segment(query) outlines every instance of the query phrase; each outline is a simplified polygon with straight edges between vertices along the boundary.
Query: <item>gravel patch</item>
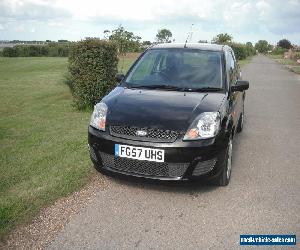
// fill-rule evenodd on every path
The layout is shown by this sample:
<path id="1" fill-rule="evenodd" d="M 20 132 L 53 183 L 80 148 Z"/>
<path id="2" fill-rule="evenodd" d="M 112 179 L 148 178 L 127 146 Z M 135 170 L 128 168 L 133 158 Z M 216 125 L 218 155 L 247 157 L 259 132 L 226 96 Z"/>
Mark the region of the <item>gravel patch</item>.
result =
<path id="1" fill-rule="evenodd" d="M 32 223 L 25 225 L 19 227 L 8 236 L 6 242 L 1 245 L 0 242 L 0 249 L 44 249 L 51 241 L 64 227 L 69 221 L 72 216 L 81 212 L 99 191 L 104 191 L 107 187 L 107 177 L 97 173 L 92 178 L 90 182 L 79 191 L 74 193 L 67 197 L 57 200 L 54 204 L 41 210 L 38 216 L 33 219 Z"/>

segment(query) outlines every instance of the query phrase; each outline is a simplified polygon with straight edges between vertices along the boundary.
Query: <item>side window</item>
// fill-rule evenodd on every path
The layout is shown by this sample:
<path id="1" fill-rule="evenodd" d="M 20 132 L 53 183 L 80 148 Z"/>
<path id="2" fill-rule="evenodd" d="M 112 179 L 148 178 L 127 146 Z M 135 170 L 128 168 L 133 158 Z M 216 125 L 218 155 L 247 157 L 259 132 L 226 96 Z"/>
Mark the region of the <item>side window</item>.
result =
<path id="1" fill-rule="evenodd" d="M 232 52 L 229 53 L 230 57 L 230 68 L 233 70 L 235 70 L 236 64 L 234 56 L 232 53 Z"/>
<path id="2" fill-rule="evenodd" d="M 230 86 L 235 85 L 237 79 L 236 74 L 236 61 L 234 56 L 232 52 L 230 50 L 227 54 L 227 60 L 228 60 L 227 64 L 228 70 L 227 75 L 229 82 Z"/>

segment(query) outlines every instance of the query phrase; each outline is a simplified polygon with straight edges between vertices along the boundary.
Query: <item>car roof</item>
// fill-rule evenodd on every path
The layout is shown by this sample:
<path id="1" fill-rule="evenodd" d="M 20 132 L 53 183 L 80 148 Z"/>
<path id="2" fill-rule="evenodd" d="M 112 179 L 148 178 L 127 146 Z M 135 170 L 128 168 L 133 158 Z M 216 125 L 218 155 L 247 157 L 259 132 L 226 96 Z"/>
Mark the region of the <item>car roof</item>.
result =
<path id="1" fill-rule="evenodd" d="M 166 48 L 186 48 L 203 50 L 216 51 L 223 51 L 226 49 L 230 49 L 230 47 L 226 45 L 213 44 L 205 43 L 186 43 L 186 46 L 185 43 L 159 43 L 161 44 L 156 44 L 154 45 L 150 48 L 148 49 Z"/>

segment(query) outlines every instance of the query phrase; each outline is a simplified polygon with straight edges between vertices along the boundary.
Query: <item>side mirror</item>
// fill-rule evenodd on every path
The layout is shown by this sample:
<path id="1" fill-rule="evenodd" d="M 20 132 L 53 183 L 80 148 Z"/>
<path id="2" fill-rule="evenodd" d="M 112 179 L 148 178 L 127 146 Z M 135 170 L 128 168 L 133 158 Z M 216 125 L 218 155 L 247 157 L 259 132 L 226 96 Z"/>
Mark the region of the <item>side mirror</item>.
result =
<path id="1" fill-rule="evenodd" d="M 118 83 L 120 83 L 123 79 L 125 76 L 125 75 L 121 73 L 117 73 L 119 74 L 116 74 L 115 78 Z"/>
<path id="2" fill-rule="evenodd" d="M 241 92 L 245 90 L 249 89 L 249 82 L 247 81 L 238 80 L 236 84 L 237 85 L 231 86 L 231 90 L 232 92 L 239 91 Z"/>

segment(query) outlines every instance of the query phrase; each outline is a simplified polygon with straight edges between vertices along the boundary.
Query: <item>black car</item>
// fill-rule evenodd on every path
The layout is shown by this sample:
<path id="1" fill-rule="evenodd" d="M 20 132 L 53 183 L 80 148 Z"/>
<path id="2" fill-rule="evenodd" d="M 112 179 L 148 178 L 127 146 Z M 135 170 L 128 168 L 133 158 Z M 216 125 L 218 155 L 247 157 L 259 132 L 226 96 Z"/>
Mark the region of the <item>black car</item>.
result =
<path id="1" fill-rule="evenodd" d="M 235 134 L 243 130 L 245 90 L 249 88 L 249 82 L 240 80 L 240 72 L 232 49 L 225 45 L 201 44 L 158 44 L 146 50 L 135 62 L 126 75 L 117 75 L 119 85 L 95 105 L 88 131 L 88 137 L 90 149 L 90 155 L 96 169 L 100 171 L 145 178 L 182 181 L 187 180 L 207 180 L 218 185 L 223 186 L 228 185 L 231 173 L 232 141 Z"/>

